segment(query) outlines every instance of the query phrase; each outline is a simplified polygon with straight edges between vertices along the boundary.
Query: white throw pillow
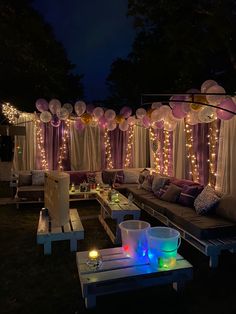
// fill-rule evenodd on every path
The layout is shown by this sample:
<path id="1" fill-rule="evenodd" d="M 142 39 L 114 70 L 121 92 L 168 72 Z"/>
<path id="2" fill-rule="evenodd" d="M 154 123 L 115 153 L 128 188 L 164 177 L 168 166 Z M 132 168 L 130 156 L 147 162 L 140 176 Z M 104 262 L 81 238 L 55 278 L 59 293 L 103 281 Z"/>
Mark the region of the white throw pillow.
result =
<path id="1" fill-rule="evenodd" d="M 139 176 L 140 172 L 139 170 L 129 170 L 125 169 L 123 170 L 124 172 L 124 183 L 138 183 Z"/>

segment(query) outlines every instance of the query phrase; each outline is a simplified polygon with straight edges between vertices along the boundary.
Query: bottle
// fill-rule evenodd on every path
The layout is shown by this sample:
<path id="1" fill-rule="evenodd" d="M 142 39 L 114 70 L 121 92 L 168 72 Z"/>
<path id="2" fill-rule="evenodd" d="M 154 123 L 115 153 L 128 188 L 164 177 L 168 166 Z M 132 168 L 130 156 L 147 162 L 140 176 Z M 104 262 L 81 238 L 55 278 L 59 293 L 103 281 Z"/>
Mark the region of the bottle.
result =
<path id="1" fill-rule="evenodd" d="M 112 199 L 112 191 L 111 186 L 108 191 L 108 201 L 111 201 Z"/>

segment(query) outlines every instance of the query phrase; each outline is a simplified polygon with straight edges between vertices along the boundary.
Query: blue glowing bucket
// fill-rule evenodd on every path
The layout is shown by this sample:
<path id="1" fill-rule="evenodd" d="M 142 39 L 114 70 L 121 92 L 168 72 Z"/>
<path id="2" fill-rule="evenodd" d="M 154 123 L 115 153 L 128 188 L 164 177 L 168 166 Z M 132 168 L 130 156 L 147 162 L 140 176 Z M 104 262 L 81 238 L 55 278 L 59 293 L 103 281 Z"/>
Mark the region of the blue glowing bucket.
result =
<path id="1" fill-rule="evenodd" d="M 152 227 L 147 231 L 148 247 L 148 255 L 150 263 L 153 267 L 158 268 L 171 268 L 175 266 L 176 260 L 177 251 L 180 245 L 181 241 L 180 233 L 176 229 L 167 227 Z"/>
<path id="2" fill-rule="evenodd" d="M 150 227 L 150 224 L 148 222 L 139 220 L 127 220 L 120 223 L 119 226 L 121 230 L 122 245 L 125 255 L 136 259 L 144 259 L 148 260 L 148 250 L 147 231 Z"/>

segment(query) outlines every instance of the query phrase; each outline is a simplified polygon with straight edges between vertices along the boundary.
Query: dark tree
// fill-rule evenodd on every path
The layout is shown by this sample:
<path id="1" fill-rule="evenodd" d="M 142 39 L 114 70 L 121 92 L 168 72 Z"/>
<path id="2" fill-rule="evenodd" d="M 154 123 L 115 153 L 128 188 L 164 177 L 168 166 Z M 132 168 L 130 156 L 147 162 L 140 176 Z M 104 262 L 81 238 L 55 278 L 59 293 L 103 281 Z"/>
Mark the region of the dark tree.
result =
<path id="1" fill-rule="evenodd" d="M 52 30 L 50 26 L 44 22 L 43 18 L 32 8 L 30 0 L 0 0 L 0 100 L 13 102 L 20 110 L 35 111 L 35 101 L 42 97 L 48 100 L 55 97 L 63 101 L 71 101 L 83 96 L 83 90 L 81 82 L 81 76 L 74 75 L 72 71 L 74 67 L 68 59 L 64 48 L 55 38 Z"/>
<path id="2" fill-rule="evenodd" d="M 225 87 L 228 93 L 235 91 L 236 75 L 236 1 L 230 0 L 198 0 L 194 1 L 184 0 L 180 1 L 170 0 L 129 0 L 128 14 L 134 18 L 134 23 L 137 33 L 131 53 L 126 60 L 115 61 L 112 65 L 110 74 L 108 78 L 108 85 L 112 87 L 112 96 L 128 99 L 132 102 L 137 102 L 141 93 L 184 92 L 191 88 L 198 88 L 206 79 L 213 79 Z M 122 66 L 122 61 L 127 63 L 129 68 L 132 73 L 126 74 L 126 70 Z M 129 80 L 134 76 L 135 78 L 133 88 Z M 131 88 L 124 90 L 121 86 L 127 86 L 128 83 Z"/>

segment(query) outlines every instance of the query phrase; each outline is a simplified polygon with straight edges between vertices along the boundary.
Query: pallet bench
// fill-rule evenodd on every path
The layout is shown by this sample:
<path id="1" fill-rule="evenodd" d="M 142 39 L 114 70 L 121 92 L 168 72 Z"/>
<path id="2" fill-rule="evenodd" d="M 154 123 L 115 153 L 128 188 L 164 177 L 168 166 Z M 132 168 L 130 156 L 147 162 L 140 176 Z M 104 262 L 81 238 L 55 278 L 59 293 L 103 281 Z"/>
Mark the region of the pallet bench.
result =
<path id="1" fill-rule="evenodd" d="M 199 239 L 191 234 L 162 214 L 153 209 L 149 206 L 145 204 L 139 202 L 135 199 L 134 203 L 141 208 L 150 215 L 158 220 L 165 225 L 172 227 L 176 229 L 180 232 L 181 237 L 194 247 L 204 254 L 205 256 L 209 257 L 209 267 L 214 268 L 218 266 L 219 257 L 222 251 L 228 250 L 232 253 L 236 252 L 236 236 L 219 238 L 206 240 Z"/>
<path id="2" fill-rule="evenodd" d="M 81 287 L 83 297 L 85 300 L 85 304 L 86 308 L 91 308 L 96 306 L 96 296 L 103 295 L 148 287 L 165 284 L 172 284 L 174 289 L 180 291 L 184 288 L 186 281 L 191 280 L 193 275 L 192 266 L 188 261 L 178 254 L 176 264 L 173 268 L 169 269 L 164 268 L 159 270 L 155 269 L 147 262 L 146 263 L 138 262 L 131 258 L 124 255 L 122 247 L 118 247 L 114 248 L 100 250 L 103 262 L 101 266 L 98 270 L 90 269 L 86 262 L 88 257 L 88 252 L 76 252 L 76 258 L 77 264 Z"/>
<path id="3" fill-rule="evenodd" d="M 38 226 L 37 233 L 37 244 L 44 244 L 44 254 L 47 255 L 51 254 L 51 246 L 53 241 L 57 241 L 70 240 L 70 251 L 77 251 L 77 241 L 83 239 L 84 239 L 84 229 L 81 222 L 80 218 L 76 209 L 70 209 L 70 218 L 69 222 L 65 225 L 61 227 L 55 227 L 49 220 L 49 216 L 45 215 L 41 209 L 40 213 Z"/>

